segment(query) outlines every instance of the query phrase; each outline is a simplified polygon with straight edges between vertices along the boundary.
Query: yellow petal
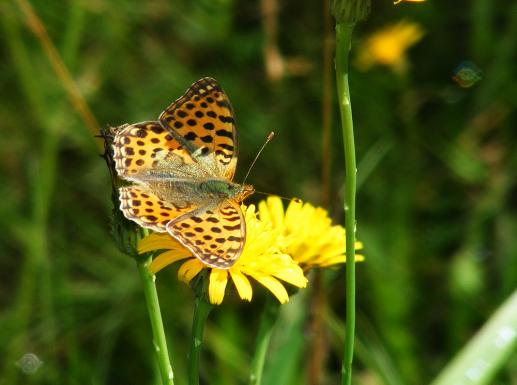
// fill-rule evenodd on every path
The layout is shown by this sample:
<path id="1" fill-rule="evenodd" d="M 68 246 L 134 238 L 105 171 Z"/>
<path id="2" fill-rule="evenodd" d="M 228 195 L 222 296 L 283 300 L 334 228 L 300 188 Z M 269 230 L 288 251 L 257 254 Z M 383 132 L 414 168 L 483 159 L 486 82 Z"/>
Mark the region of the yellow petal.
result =
<path id="1" fill-rule="evenodd" d="M 332 257 L 328 258 L 322 258 L 321 260 L 317 260 L 311 261 L 311 266 L 312 264 L 318 267 L 329 267 L 333 265 L 338 264 L 344 263 L 346 262 L 346 258 L 344 254 L 340 254 L 342 255 L 336 255 Z M 357 254 L 355 256 L 355 262 L 361 262 L 365 259 L 363 255 Z"/>
<path id="2" fill-rule="evenodd" d="M 273 293 L 274 296 L 278 299 L 281 304 L 288 302 L 289 298 L 287 291 L 284 287 L 278 280 L 271 276 L 266 275 L 250 274 L 251 276 Z"/>
<path id="3" fill-rule="evenodd" d="M 209 297 L 210 303 L 217 305 L 221 304 L 223 300 L 228 279 L 228 271 L 220 269 L 212 269 L 210 274 L 209 285 Z"/>
<path id="4" fill-rule="evenodd" d="M 187 255 L 189 254 L 188 250 L 184 248 L 181 244 L 176 241 L 167 233 L 152 233 L 139 241 L 138 246 L 138 252 L 141 253 L 147 252 L 155 250 L 166 249 L 182 250 Z"/>
<path id="5" fill-rule="evenodd" d="M 237 291 L 241 299 L 249 301 L 253 300 L 252 299 L 252 287 L 250 282 L 246 276 L 239 271 L 230 269 L 230 275 L 233 281 Z"/>
<path id="6" fill-rule="evenodd" d="M 198 259 L 192 258 L 185 262 L 181 265 L 178 271 L 178 279 L 188 284 L 203 268 L 204 266 Z"/>
<path id="7" fill-rule="evenodd" d="M 265 222 L 270 222 L 272 221 L 271 216 L 269 212 L 268 207 L 266 201 L 260 201 L 258 205 L 258 210 L 260 219 Z"/>
<path id="8" fill-rule="evenodd" d="M 261 201 L 259 204 L 259 212 L 261 220 L 272 223 L 276 227 L 283 227 L 284 213 L 283 205 L 280 198 L 275 196 L 271 196 L 273 197 L 268 197 L 266 201 Z"/>
<path id="9" fill-rule="evenodd" d="M 364 256 L 360 254 L 356 254 L 355 257 L 355 262 L 362 262 L 366 259 L 365 258 Z"/>
<path id="10" fill-rule="evenodd" d="M 314 223 L 308 223 L 308 219 L 310 218 L 308 211 L 312 211 L 312 207 L 308 204 L 303 204 L 299 202 L 292 201 L 289 205 L 286 211 L 285 219 L 284 220 L 285 226 L 288 232 L 291 232 L 295 230 L 298 232 L 297 236 L 302 236 L 308 233 L 313 224 Z"/>
<path id="11" fill-rule="evenodd" d="M 184 250 L 170 250 L 165 252 L 164 252 L 153 259 L 152 263 L 150 265 L 149 270 L 154 274 L 155 274 L 165 267 L 179 260 L 184 259 L 189 257 L 186 255 Z"/>
<path id="12" fill-rule="evenodd" d="M 289 283 L 300 288 L 306 287 L 308 280 L 304 275 L 303 271 L 300 266 L 293 261 L 289 255 L 284 254 L 283 256 L 289 259 L 293 263 L 290 263 L 286 266 L 282 268 L 277 268 L 269 273 L 277 278 Z"/>

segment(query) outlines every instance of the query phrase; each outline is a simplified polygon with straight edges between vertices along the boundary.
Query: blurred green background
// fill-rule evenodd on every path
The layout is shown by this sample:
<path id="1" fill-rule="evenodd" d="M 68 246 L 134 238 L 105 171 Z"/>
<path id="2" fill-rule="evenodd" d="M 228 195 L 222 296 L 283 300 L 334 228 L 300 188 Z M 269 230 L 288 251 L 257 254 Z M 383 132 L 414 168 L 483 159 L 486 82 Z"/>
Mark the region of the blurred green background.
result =
<path id="1" fill-rule="evenodd" d="M 355 375 L 357 384 L 424 384 L 430 381 L 516 287 L 517 279 L 517 124 L 515 109 L 517 98 L 517 3 L 488 0 L 391 4 L 387 1 L 374 1 L 369 19 L 356 27 L 352 52 L 351 85 L 358 160 L 358 237 L 364 242 L 366 261 L 358 266 L 358 340 Z M 110 237 L 111 183 L 92 132 L 74 108 L 41 43 L 23 9 L 27 1 L 5 1 L 0 4 L 0 118 L 0 212 L 2 257 L 0 261 L 0 385 L 27 384 L 158 384 L 145 303 L 134 261 L 119 252 Z M 32 5 L 101 127 L 154 119 L 193 82 L 206 75 L 218 79 L 232 100 L 239 130 L 240 154 L 237 181 L 241 180 L 261 144 L 272 129 L 277 134 L 257 163 L 249 180 L 259 190 L 325 205 L 336 222 L 342 222 L 344 164 L 330 52 L 333 28 L 324 12 L 326 4 L 316 1 L 157 0 L 146 2 L 93 0 L 32 1 Z M 241 303 L 232 292 L 210 316 L 202 362 L 202 383 L 246 384 L 253 343 L 266 292 L 258 288 L 252 303 Z M 312 285 L 283 307 L 279 330 L 289 324 L 291 332 L 275 334 L 263 383 L 273 385 L 309 383 L 314 332 L 309 326 L 314 303 Z M 185 384 L 186 358 L 193 300 L 191 291 L 176 280 L 174 266 L 158 274 L 158 288 L 178 385 Z M 322 321 L 325 357 L 319 384 L 338 383 L 344 310 L 343 268 L 322 274 L 323 302 L 317 309 Z M 375 36 L 389 37 L 390 26 L 412 25 L 413 46 L 400 48 L 405 38 L 381 45 L 391 54 L 401 49 L 392 61 L 375 58 Z M 517 384 L 517 357 L 513 354 L 493 384 Z M 362 54 L 372 59 L 368 66 L 360 58 Z"/>

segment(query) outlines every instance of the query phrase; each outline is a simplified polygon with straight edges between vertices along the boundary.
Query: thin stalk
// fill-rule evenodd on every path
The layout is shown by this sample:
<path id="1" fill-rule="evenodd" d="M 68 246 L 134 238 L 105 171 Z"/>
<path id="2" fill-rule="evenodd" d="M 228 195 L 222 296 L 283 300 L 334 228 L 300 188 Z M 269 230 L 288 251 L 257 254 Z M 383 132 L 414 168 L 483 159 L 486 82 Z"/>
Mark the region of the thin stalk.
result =
<path id="1" fill-rule="evenodd" d="M 170 363 L 166 340 L 160 308 L 155 282 L 155 276 L 147 269 L 152 259 L 150 257 L 142 262 L 137 262 L 139 273 L 142 281 L 149 315 L 150 319 L 153 337 L 153 343 L 157 356 L 157 361 L 162 382 L 163 385 L 174 385 L 173 377 L 173 371 Z"/>
<path id="2" fill-rule="evenodd" d="M 346 321 L 344 355 L 342 366 L 342 385 L 351 385 L 353 353 L 354 349 L 355 320 L 355 225 L 356 164 L 351 102 L 348 82 L 348 70 L 349 54 L 354 23 L 346 22 L 337 22 L 336 27 L 336 77 L 339 105 L 342 127 L 344 146 L 346 178 L 345 193 L 345 202 L 346 252 L 347 261 L 346 266 Z"/>
<path id="3" fill-rule="evenodd" d="M 334 41 L 332 28 L 333 22 L 330 12 L 329 0 L 323 0 L 323 15 L 324 33 L 323 37 L 322 88 L 322 165 L 321 174 L 322 184 L 320 201 L 323 207 L 328 208 L 330 200 L 330 177 L 331 145 L 332 111 L 333 91 L 332 84 L 333 56 Z"/>
<path id="4" fill-rule="evenodd" d="M 88 104 L 87 104 L 71 74 L 62 59 L 54 44 L 50 38 L 45 27 L 31 5 L 27 0 L 16 0 L 17 5 L 23 14 L 27 24 L 38 40 L 54 71 L 64 88 L 69 98 L 70 102 L 85 124 L 93 135 L 99 135 L 99 125 Z M 102 149 L 102 141 L 99 139 L 96 144 Z"/>
<path id="5" fill-rule="evenodd" d="M 323 36 L 322 69 L 322 138 L 321 191 L 320 202 L 323 207 L 329 208 L 330 196 L 331 133 L 332 124 L 333 74 L 333 51 L 334 47 L 333 28 L 333 20 L 331 16 L 329 0 L 323 0 L 323 19 L 324 31 Z M 317 269 L 314 273 L 312 294 L 310 300 L 310 319 L 308 327 L 311 336 L 306 354 L 307 370 L 307 385 L 316 385 L 320 383 L 327 354 L 327 343 L 323 329 L 323 321 L 322 316 L 325 305 L 325 297 L 323 281 L 323 271 Z"/>
<path id="6" fill-rule="evenodd" d="M 195 306 L 193 320 L 191 342 L 189 356 L 189 364 L 188 371 L 189 385 L 199 385 L 199 365 L 201 349 L 203 338 L 204 327 L 208 316 L 213 306 L 203 297 L 198 297 L 195 302 Z"/>
<path id="7" fill-rule="evenodd" d="M 262 377 L 266 354 L 268 349 L 272 331 L 278 317 L 279 305 L 275 300 L 268 298 L 261 316 L 260 324 L 256 342 L 254 355 L 252 360 L 249 381 L 249 385 L 261 385 Z"/>

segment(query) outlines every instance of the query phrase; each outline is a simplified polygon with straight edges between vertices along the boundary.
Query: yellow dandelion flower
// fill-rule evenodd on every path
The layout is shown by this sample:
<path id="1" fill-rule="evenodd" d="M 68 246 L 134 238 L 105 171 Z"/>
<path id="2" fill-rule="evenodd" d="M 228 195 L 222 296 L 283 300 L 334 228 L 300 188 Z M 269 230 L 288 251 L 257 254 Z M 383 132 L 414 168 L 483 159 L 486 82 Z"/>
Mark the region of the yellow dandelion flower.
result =
<path id="1" fill-rule="evenodd" d="M 154 273 L 177 261 L 186 259 L 178 270 L 178 278 L 188 284 L 199 273 L 204 269 L 210 269 L 208 292 L 211 304 L 220 304 L 223 300 L 229 279 L 233 282 L 237 292 L 241 299 L 251 301 L 252 297 L 252 287 L 249 277 L 257 281 L 273 293 L 280 303 L 286 303 L 290 297 L 281 280 L 300 288 L 306 287 L 307 281 L 302 270 L 296 262 L 287 254 L 281 251 L 285 248 L 286 239 L 279 230 L 273 228 L 270 223 L 258 219 L 254 205 L 242 206 L 246 221 L 247 235 L 245 247 L 240 257 L 230 269 L 219 269 L 210 267 L 204 264 L 167 233 L 153 233 L 139 241 L 138 250 L 141 253 L 159 250 L 166 250 L 155 258 L 150 266 L 150 270 Z"/>
<path id="2" fill-rule="evenodd" d="M 358 48 L 359 51 L 356 60 L 356 64 L 361 70 L 366 70 L 377 64 L 387 66 L 396 72 L 401 73 L 405 71 L 407 67 L 406 51 L 410 47 L 422 39 L 424 32 L 418 24 L 404 21 L 388 26 L 376 32 L 366 39 Z"/>
<path id="3" fill-rule="evenodd" d="M 284 251 L 288 254 L 306 270 L 315 267 L 326 267 L 347 261 L 344 252 L 346 243 L 344 227 L 337 225 L 333 225 L 326 210 L 320 207 L 315 207 L 308 203 L 292 201 L 285 211 L 281 199 L 277 197 L 270 197 L 266 201 L 259 202 L 259 215 L 261 220 L 272 223 L 273 227 L 281 231 L 286 240 Z M 362 249 L 362 243 L 356 242 L 355 249 Z M 356 261 L 364 260 L 363 255 L 356 255 Z"/>

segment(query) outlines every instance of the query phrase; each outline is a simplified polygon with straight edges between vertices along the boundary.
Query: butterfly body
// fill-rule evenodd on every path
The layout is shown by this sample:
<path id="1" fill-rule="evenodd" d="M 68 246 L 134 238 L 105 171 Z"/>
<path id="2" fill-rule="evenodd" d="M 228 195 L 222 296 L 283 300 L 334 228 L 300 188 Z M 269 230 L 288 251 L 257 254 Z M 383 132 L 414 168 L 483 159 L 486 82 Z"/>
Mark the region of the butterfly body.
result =
<path id="1" fill-rule="evenodd" d="M 194 204 L 199 205 L 208 204 L 208 202 L 213 202 L 217 203 L 225 199 L 231 199 L 240 202 L 253 193 L 255 188 L 251 185 L 242 185 L 221 179 L 208 179 L 200 180 L 190 179 L 181 179 L 174 177 L 162 176 L 159 181 L 156 177 L 151 181 L 147 181 L 141 184 L 142 188 L 152 191 L 166 201 L 176 202 L 181 201 L 188 201 Z"/>
<path id="2" fill-rule="evenodd" d="M 126 217 L 144 227 L 161 232 L 168 232 L 204 263 L 210 266 L 224 269 L 232 266 L 241 254 L 245 243 L 246 233 L 245 221 L 239 204 L 255 191 L 252 185 L 242 185 L 232 182 L 237 162 L 237 139 L 232 108 L 223 90 L 214 79 L 204 78 L 193 84 L 184 95 L 173 103 L 160 116 L 158 120 L 117 127 L 114 142 L 114 155 L 115 167 L 119 176 L 134 184 L 120 189 L 120 208 Z"/>
<path id="3" fill-rule="evenodd" d="M 242 196 L 249 192 L 248 196 L 253 193 L 253 186 L 249 185 L 241 185 L 234 183 L 228 182 L 224 180 L 212 179 L 207 180 L 199 183 L 196 187 L 197 191 L 201 194 L 205 194 L 209 197 L 213 199 L 235 199 L 238 201 L 242 201 L 247 195 L 243 197 Z"/>

